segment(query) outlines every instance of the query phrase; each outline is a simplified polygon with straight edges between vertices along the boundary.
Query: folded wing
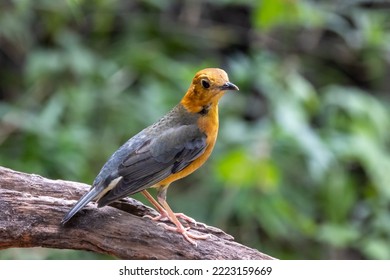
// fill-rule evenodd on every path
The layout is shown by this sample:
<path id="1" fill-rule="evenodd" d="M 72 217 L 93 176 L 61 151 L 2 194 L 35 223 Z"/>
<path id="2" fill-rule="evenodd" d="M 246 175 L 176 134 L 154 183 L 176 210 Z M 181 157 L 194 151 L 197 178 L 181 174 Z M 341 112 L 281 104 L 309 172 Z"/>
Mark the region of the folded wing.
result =
<path id="1" fill-rule="evenodd" d="M 118 199 L 144 190 L 156 184 L 171 175 L 181 171 L 197 158 L 204 153 L 206 146 L 206 136 L 200 131 L 196 125 L 184 125 L 171 128 L 152 138 L 145 140 L 142 145 L 128 155 L 118 166 L 117 174 L 123 178 L 116 184 L 117 185 L 98 200 L 98 207 L 104 206 Z"/>

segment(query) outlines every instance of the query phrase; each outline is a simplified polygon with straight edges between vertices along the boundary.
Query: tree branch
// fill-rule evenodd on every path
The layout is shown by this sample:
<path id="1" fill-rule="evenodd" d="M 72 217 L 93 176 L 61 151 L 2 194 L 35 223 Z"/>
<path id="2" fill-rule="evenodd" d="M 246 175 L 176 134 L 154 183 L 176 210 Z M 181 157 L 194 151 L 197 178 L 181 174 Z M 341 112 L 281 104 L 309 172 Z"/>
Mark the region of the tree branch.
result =
<path id="1" fill-rule="evenodd" d="M 124 259 L 274 259 L 256 250 L 234 242 L 232 237 L 221 230 L 201 224 L 190 226 L 194 231 L 200 233 L 210 233 L 211 237 L 206 240 L 198 241 L 198 247 L 194 246 L 185 241 L 180 234 L 170 232 L 165 230 L 155 222 L 142 216 L 147 215 L 157 215 L 156 211 L 131 198 L 123 199 L 107 207 L 99 208 L 90 203 L 65 226 L 60 225 L 61 219 L 79 197 L 89 189 L 88 185 L 80 183 L 60 180 L 50 180 L 37 175 L 23 173 L 0 167 L 0 249 L 16 247 L 43 247 L 85 250 L 112 255 Z"/>

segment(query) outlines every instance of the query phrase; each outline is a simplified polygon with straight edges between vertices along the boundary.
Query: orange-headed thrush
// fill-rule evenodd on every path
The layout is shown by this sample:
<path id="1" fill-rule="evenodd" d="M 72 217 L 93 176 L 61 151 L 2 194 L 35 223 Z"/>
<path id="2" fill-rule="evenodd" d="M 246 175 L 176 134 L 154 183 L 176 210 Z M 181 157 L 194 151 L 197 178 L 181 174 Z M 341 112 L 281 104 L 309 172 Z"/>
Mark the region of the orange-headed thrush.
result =
<path id="1" fill-rule="evenodd" d="M 196 73 L 191 85 L 179 104 L 158 121 L 140 132 L 123 144 L 107 161 L 95 179 L 90 190 L 84 195 L 80 199 L 62 220 L 62 225 L 69 220 L 90 201 L 96 200 L 99 208 L 126 196 L 141 192 L 156 208 L 160 214 L 152 220 L 169 219 L 176 227 L 168 226 L 164 224 L 167 229 L 181 233 L 188 242 L 196 244 L 193 239 L 205 239 L 208 235 L 196 235 L 189 232 L 177 218 L 182 218 L 193 222 L 194 220 L 182 214 L 173 213 L 166 200 L 167 187 L 173 182 L 190 174 L 203 165 L 210 155 L 216 142 L 219 124 L 218 115 L 218 102 L 227 90 L 239 90 L 237 86 L 230 82 L 225 71 L 215 68 L 207 68 Z M 145 190 L 152 187 L 157 188 L 157 201 Z"/>

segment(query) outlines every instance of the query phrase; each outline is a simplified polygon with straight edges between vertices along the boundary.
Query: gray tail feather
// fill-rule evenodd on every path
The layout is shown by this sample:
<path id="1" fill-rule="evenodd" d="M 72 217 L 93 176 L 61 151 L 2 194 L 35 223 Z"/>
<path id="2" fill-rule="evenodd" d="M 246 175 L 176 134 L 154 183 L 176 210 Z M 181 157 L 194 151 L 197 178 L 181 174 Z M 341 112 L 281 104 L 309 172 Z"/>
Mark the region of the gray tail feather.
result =
<path id="1" fill-rule="evenodd" d="M 63 225 L 67 222 L 80 210 L 87 204 L 91 201 L 98 197 L 102 190 L 99 186 L 92 188 L 91 190 L 82 196 L 79 200 L 72 208 L 64 217 L 61 222 L 62 226 Z"/>

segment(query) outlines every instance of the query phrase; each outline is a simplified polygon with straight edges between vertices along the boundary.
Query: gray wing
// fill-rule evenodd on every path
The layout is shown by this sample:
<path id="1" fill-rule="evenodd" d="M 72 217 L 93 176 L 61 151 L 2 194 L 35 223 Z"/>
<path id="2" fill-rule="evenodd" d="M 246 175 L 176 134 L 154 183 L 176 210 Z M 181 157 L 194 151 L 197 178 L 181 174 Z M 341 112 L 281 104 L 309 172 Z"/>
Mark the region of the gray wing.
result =
<path id="1" fill-rule="evenodd" d="M 202 154 L 204 153 L 206 146 L 206 135 L 200 131 L 196 125 L 184 125 L 178 127 L 170 128 L 153 138 L 147 139 L 135 150 L 130 153 L 119 165 L 117 171 L 117 176 L 122 178 L 115 187 L 106 193 L 98 202 L 99 207 L 106 205 L 118 199 L 141 191 L 148 188 L 165 179 L 171 175 L 181 171 Z"/>

